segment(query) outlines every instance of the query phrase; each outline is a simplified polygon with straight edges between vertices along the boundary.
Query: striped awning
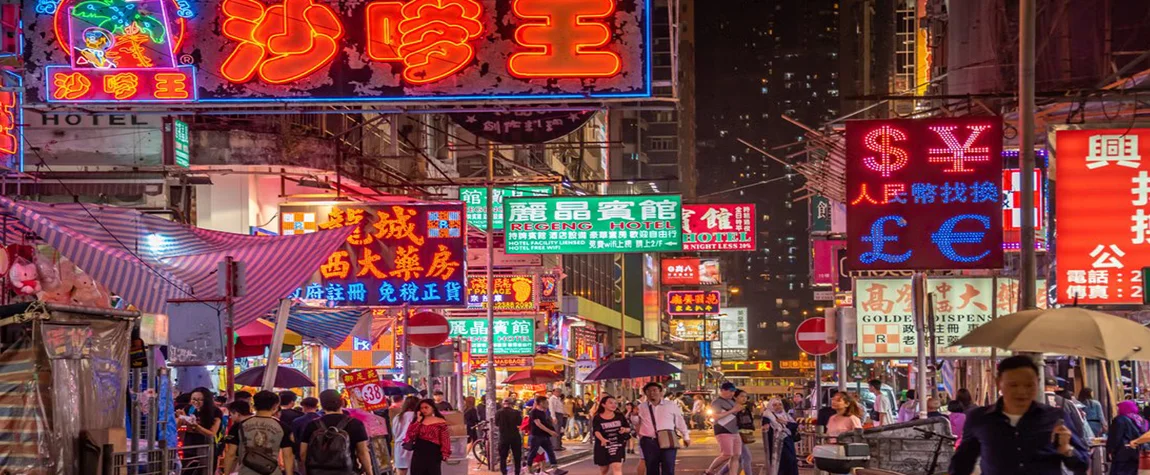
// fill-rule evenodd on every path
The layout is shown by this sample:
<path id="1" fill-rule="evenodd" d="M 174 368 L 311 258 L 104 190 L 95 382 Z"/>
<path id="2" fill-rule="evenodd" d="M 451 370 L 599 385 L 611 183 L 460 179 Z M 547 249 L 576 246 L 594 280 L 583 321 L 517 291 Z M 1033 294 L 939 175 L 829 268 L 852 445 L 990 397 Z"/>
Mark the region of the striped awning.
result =
<path id="1" fill-rule="evenodd" d="M 203 300 L 220 299 L 216 283 L 216 266 L 228 256 L 245 265 L 246 296 L 235 299 L 235 325 L 243 326 L 266 314 L 275 307 L 278 300 L 288 295 L 303 283 L 348 236 L 355 227 L 291 236 L 250 236 L 191 227 L 129 208 L 74 203 L 54 204 L 19 201 L 0 196 L 0 210 L 15 217 L 22 226 L 5 225 L 5 237 L 19 243 L 31 232 L 118 295 L 144 312 L 164 313 L 166 301 L 180 299 Z"/>
<path id="2" fill-rule="evenodd" d="M 330 348 L 336 348 L 352 333 L 363 318 L 370 318 L 365 315 L 370 311 L 364 308 L 335 309 L 297 306 L 291 309 L 287 325 L 288 329 L 298 333 L 308 339 L 316 341 Z M 268 317 L 274 319 L 274 314 Z"/>

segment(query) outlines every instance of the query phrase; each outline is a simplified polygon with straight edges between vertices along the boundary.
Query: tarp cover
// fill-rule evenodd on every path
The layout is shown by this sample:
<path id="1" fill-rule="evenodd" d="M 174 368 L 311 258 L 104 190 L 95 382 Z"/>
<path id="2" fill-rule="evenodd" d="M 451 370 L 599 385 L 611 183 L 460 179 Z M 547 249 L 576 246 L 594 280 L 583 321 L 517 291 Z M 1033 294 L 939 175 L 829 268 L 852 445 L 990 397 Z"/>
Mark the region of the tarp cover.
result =
<path id="1" fill-rule="evenodd" d="M 147 313 L 165 313 L 165 301 L 172 299 L 218 299 L 216 266 L 228 256 L 245 265 L 247 295 L 235 300 L 235 320 L 237 327 L 245 325 L 266 314 L 283 298 L 299 287 L 354 230 L 353 226 L 307 234 L 286 236 L 250 236 L 191 227 L 129 208 L 73 203 L 51 204 L 13 200 L 0 196 L 0 210 L 16 216 L 22 226 L 4 226 L 8 238 L 21 238 L 23 233 L 33 233 L 132 305 Z"/>

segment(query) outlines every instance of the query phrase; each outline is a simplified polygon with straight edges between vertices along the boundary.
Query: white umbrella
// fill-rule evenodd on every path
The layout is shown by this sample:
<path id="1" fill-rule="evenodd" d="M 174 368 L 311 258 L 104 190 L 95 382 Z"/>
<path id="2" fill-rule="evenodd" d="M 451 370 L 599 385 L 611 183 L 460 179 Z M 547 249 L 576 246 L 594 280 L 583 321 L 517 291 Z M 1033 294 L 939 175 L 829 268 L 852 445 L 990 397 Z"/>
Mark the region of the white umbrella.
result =
<path id="1" fill-rule="evenodd" d="M 951 345 L 965 347 L 991 347 L 1018 352 L 1049 353 L 1117 361 L 1126 360 L 1150 360 L 1150 330 L 1137 322 L 1117 316 L 1076 307 L 1064 307 L 1056 309 L 1041 309 L 1020 311 L 994 320 L 978 327 Z"/>

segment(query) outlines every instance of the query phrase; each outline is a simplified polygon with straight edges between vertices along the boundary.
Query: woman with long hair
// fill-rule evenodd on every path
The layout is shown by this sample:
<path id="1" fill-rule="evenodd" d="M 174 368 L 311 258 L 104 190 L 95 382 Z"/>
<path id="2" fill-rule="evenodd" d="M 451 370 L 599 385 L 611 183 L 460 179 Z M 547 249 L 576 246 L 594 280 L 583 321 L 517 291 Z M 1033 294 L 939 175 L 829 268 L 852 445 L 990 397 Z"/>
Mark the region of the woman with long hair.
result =
<path id="1" fill-rule="evenodd" d="M 754 442 L 754 416 L 751 408 L 751 404 L 748 404 L 749 395 L 745 390 L 737 389 L 734 394 L 734 400 L 736 404 L 744 406 L 744 409 L 735 415 L 739 431 L 739 435 L 742 441 L 742 448 L 737 462 L 737 470 L 748 475 L 752 475 L 751 470 L 752 456 L 750 451 L 749 444 Z M 738 475 L 738 472 L 732 472 L 730 467 L 736 464 L 728 464 L 718 471 L 719 475 L 725 475 L 727 474 Z M 749 429 L 749 439 L 744 437 Z"/>
<path id="2" fill-rule="evenodd" d="M 1139 471 L 1139 450 L 1142 444 L 1140 442 L 1150 438 L 1150 437 L 1139 437 L 1150 429 L 1150 424 L 1139 415 L 1139 407 L 1134 401 L 1126 400 L 1118 404 L 1118 414 L 1110 425 L 1106 443 L 1107 452 L 1111 459 L 1109 475 L 1137 475 Z"/>
<path id="3" fill-rule="evenodd" d="M 794 436 L 798 433 L 798 423 L 788 414 L 782 400 L 773 397 L 768 403 L 762 414 L 762 425 L 764 448 L 766 455 L 766 475 L 798 475 L 798 461 L 796 453 Z"/>
<path id="4" fill-rule="evenodd" d="M 973 398 L 971 393 L 968 389 L 964 388 L 960 388 L 956 394 L 955 400 L 961 404 L 963 409 L 962 412 L 965 412 L 975 407 L 975 403 L 973 402 Z"/>
<path id="5" fill-rule="evenodd" d="M 827 424 L 826 432 L 828 436 L 835 437 L 842 433 L 863 428 L 861 420 L 864 413 L 857 400 L 852 394 L 845 392 L 839 392 L 832 398 L 831 407 L 835 410 L 835 414 L 831 416 Z"/>
<path id="6" fill-rule="evenodd" d="M 471 453 L 473 447 L 478 439 L 478 432 L 477 427 L 483 416 L 481 416 L 476 408 L 476 398 L 473 396 L 467 396 L 464 400 L 464 404 L 462 409 L 463 413 L 464 423 L 467 430 L 468 440 L 468 444 L 465 453 Z"/>
<path id="7" fill-rule="evenodd" d="M 404 449 L 403 445 L 409 428 L 414 421 L 420 404 L 420 399 L 415 396 L 408 396 L 404 400 L 399 413 L 394 419 L 391 432 L 395 435 L 393 451 L 394 457 L 394 464 L 398 475 L 405 475 L 410 466 L 412 461 L 412 451 Z"/>
<path id="8" fill-rule="evenodd" d="M 185 427 L 183 442 L 183 447 L 190 447 L 206 445 L 206 448 L 184 449 L 185 467 L 197 467 L 190 470 L 186 469 L 184 473 L 199 474 L 206 474 L 205 469 L 210 461 L 214 466 L 216 439 L 222 425 L 222 413 L 215 405 L 212 392 L 205 387 L 197 387 L 190 393 L 189 405 L 185 411 L 176 411 L 178 425 Z"/>
<path id="9" fill-rule="evenodd" d="M 1084 405 L 1085 418 L 1093 433 L 1100 436 L 1103 433 L 1107 431 L 1107 426 L 1105 423 L 1105 416 L 1100 402 L 1094 398 L 1093 391 L 1090 387 L 1085 387 L 1080 390 L 1078 397 L 1078 401 Z"/>
<path id="10" fill-rule="evenodd" d="M 610 472 L 615 475 L 622 475 L 622 463 L 625 456 L 624 452 L 627 440 L 630 439 L 631 427 L 626 417 L 618 412 L 618 401 L 610 395 L 604 395 L 595 406 L 597 409 L 591 421 L 591 430 L 593 438 L 593 449 L 594 463 L 599 467 L 601 475 L 606 475 Z"/>
<path id="11" fill-rule="evenodd" d="M 436 406 L 436 402 L 432 399 L 424 399 L 418 403 L 418 420 L 408 428 L 404 441 L 404 446 L 412 451 L 410 467 L 409 471 L 411 475 L 441 475 L 442 464 L 451 454 L 451 447 L 449 430 L 445 419 Z"/>

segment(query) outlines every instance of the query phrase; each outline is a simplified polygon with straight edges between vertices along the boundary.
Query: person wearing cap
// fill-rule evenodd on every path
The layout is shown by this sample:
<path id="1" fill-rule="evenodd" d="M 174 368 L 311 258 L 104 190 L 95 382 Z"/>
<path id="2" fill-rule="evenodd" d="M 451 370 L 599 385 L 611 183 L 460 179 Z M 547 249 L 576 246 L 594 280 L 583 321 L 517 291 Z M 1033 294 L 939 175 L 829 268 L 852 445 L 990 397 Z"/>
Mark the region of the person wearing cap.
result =
<path id="1" fill-rule="evenodd" d="M 720 448 L 720 455 L 714 459 L 710 466 L 706 471 L 704 475 L 712 475 L 718 473 L 723 466 L 729 464 L 729 472 L 734 475 L 739 473 L 740 456 L 742 452 L 742 440 L 739 434 L 738 421 L 738 415 L 746 406 L 737 403 L 734 399 L 737 388 L 735 384 L 728 381 L 721 384 L 719 397 L 714 400 L 711 405 L 714 418 L 714 432 Z"/>
<path id="2" fill-rule="evenodd" d="M 522 425 L 523 416 L 521 412 L 514 408 L 515 400 L 512 396 L 502 400 L 502 407 L 495 413 L 495 424 L 499 437 L 498 455 L 501 474 L 507 475 L 507 459 L 509 452 L 513 458 L 515 475 L 521 475 L 521 466 L 523 446 L 519 427 Z"/>

